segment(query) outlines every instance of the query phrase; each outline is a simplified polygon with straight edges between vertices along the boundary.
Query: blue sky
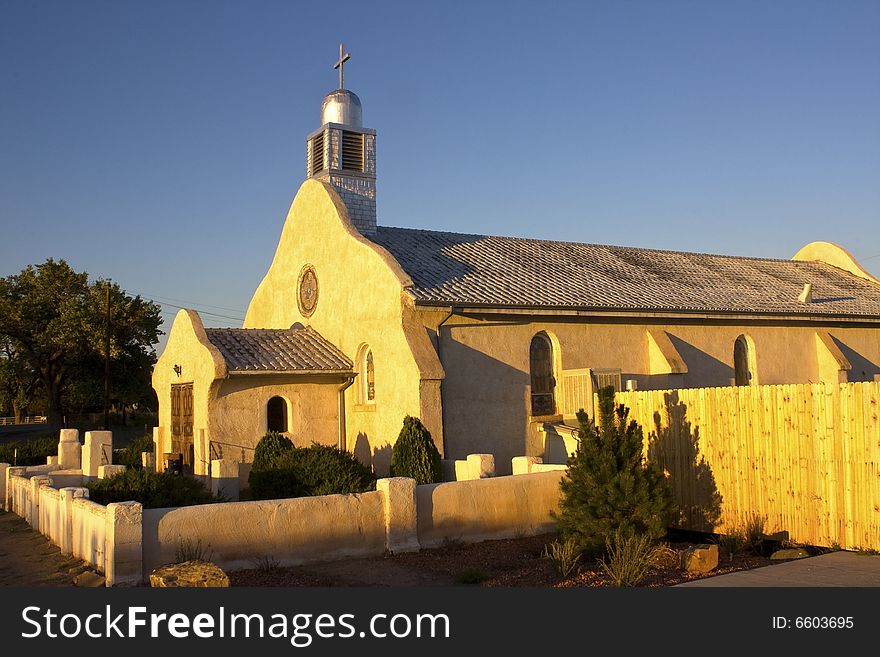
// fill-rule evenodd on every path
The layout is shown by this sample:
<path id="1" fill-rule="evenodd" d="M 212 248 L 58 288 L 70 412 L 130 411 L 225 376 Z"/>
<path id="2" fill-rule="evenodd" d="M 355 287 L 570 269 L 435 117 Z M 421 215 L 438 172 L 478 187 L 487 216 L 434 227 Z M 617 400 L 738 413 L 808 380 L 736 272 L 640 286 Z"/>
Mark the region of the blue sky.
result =
<path id="1" fill-rule="evenodd" d="M 368 3 L 155 1 L 3 2 L 0 12 L 0 277 L 50 257 L 64 258 L 78 269 L 117 280 L 126 290 L 165 301 L 168 319 L 178 305 L 197 306 L 209 326 L 236 326 L 272 258 L 287 209 L 305 174 L 305 136 L 319 126 L 321 98 L 338 84 L 333 65 L 341 39 L 352 56 L 346 67 L 346 85 L 362 98 L 365 125 L 378 130 L 378 215 L 384 225 L 786 258 L 812 240 L 830 240 L 847 247 L 874 275 L 880 275 L 880 2 L 717 2 L 685 1 Z"/>

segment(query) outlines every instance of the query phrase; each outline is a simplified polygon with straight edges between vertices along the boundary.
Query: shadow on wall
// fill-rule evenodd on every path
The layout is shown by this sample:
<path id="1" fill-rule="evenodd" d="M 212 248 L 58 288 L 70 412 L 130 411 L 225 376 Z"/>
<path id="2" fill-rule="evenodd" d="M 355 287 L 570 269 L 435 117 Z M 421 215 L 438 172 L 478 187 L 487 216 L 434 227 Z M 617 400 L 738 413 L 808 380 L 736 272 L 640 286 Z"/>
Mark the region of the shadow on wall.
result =
<path id="1" fill-rule="evenodd" d="M 530 382 L 528 373 L 455 340 L 450 334 L 450 327 L 445 325 L 442 329 L 441 353 L 446 376 L 441 383 L 444 419 L 445 459 L 463 459 L 472 453 L 492 453 L 499 468 L 498 474 L 509 474 L 511 459 L 515 456 L 536 453 L 528 450 L 527 431 L 528 424 L 527 403 Z M 525 359 L 529 352 L 529 337 L 521 346 Z"/>
<path id="2" fill-rule="evenodd" d="M 365 433 L 359 432 L 355 441 L 353 452 L 354 456 L 362 463 L 368 467 L 371 467 L 377 476 L 387 476 L 390 470 L 391 456 L 392 447 L 389 443 L 373 450 Z"/>
<path id="3" fill-rule="evenodd" d="M 873 381 L 875 376 L 880 374 L 880 366 L 872 362 L 836 338 L 832 337 L 835 343 L 851 365 L 851 369 L 848 373 L 848 382 L 868 382 Z"/>
<path id="4" fill-rule="evenodd" d="M 649 433 L 648 455 L 650 459 L 660 464 L 670 477 L 670 483 L 680 512 L 679 525 L 693 530 L 712 532 L 721 520 L 722 496 L 718 490 L 710 465 L 699 452 L 699 428 L 693 429 L 686 417 L 688 408 L 679 400 L 677 391 L 664 395 L 666 410 L 666 427 L 659 412 L 654 413 L 655 430 Z"/>
<path id="5" fill-rule="evenodd" d="M 719 387 L 729 386 L 734 376 L 734 369 L 730 366 L 678 337 L 669 333 L 669 338 L 688 367 L 688 373 L 684 375 L 686 387 Z M 730 346 L 731 358 L 733 353 L 733 342 Z"/>

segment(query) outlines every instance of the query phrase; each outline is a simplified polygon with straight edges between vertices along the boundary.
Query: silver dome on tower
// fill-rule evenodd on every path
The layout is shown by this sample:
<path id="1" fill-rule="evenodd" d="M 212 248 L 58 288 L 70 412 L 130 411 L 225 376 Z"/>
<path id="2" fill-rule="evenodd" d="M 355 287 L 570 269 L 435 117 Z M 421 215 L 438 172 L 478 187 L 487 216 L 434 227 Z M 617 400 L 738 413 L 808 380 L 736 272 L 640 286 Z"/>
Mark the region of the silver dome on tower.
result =
<path id="1" fill-rule="evenodd" d="M 362 105 L 357 95 L 344 88 L 344 65 L 351 57 L 340 43 L 338 60 L 333 67 L 339 71 L 339 88 L 326 95 L 322 104 L 321 128 L 309 135 L 306 150 L 306 176 L 331 184 L 346 207 L 349 218 L 354 227 L 364 235 L 374 234 L 377 228 L 376 215 L 376 130 L 362 127 Z"/>
<path id="2" fill-rule="evenodd" d="M 354 127 L 362 127 L 362 107 L 361 102 L 357 95 L 346 89 L 341 88 L 328 93 L 322 103 L 321 124 L 334 123 Z"/>

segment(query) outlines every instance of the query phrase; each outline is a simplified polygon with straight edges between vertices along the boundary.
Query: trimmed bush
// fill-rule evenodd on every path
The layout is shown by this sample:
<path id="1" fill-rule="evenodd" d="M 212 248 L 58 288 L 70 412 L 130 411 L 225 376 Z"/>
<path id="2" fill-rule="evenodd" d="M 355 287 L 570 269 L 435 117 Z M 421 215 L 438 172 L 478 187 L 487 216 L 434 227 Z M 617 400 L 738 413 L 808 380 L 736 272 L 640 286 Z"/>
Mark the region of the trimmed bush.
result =
<path id="1" fill-rule="evenodd" d="M 146 508 L 159 508 L 185 506 L 209 503 L 217 501 L 198 479 L 164 472 L 155 473 L 140 469 L 129 468 L 124 471 L 88 485 L 90 500 L 105 505 L 110 503 L 132 501 L 139 502 Z"/>
<path id="2" fill-rule="evenodd" d="M 365 466 L 350 453 L 331 446 L 315 444 L 306 448 L 291 448 L 278 457 L 273 468 L 261 469 L 253 468 L 249 476 L 250 489 L 254 499 L 273 499 L 334 494 L 361 493 L 375 488 L 375 477 L 370 469 Z"/>
<path id="3" fill-rule="evenodd" d="M 252 470 L 257 471 L 268 470 L 277 467 L 277 462 L 280 457 L 286 453 L 294 449 L 294 445 L 290 439 L 283 435 L 274 431 L 270 431 L 260 439 L 255 448 Z"/>
<path id="4" fill-rule="evenodd" d="M 424 426 L 418 418 L 406 416 L 400 433 L 392 449 L 391 465 L 390 470 L 392 476 L 413 478 L 419 484 L 428 484 L 442 481 L 441 457 L 428 430 Z"/>
<path id="5" fill-rule="evenodd" d="M 47 457 L 58 454 L 58 437 L 47 436 L 42 438 L 33 439 L 25 441 L 15 441 L 0 445 L 0 462 L 22 466 L 45 465 Z M 16 457 L 15 449 L 19 450 Z"/>
<path id="6" fill-rule="evenodd" d="M 153 439 L 151 435 L 147 434 L 137 438 L 126 447 L 114 451 L 113 458 L 114 464 L 124 465 L 129 468 L 142 469 L 142 452 L 152 452 L 154 448 Z"/>

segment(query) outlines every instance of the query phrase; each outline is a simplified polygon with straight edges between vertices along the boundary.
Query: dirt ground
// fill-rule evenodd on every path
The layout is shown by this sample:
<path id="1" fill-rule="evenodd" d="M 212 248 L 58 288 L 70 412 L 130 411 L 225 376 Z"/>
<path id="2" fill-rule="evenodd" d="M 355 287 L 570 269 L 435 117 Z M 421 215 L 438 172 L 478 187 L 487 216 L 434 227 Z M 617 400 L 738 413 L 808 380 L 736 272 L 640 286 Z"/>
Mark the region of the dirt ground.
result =
<path id="1" fill-rule="evenodd" d="M 80 560 L 62 554 L 59 548 L 53 545 L 40 534 L 32 530 L 26 522 L 14 514 L 0 511 L 0 586 L 73 586 L 75 574 L 69 573 L 71 569 L 77 570 L 83 565 Z"/>
<path id="2" fill-rule="evenodd" d="M 357 559 L 289 568 L 278 568 L 264 562 L 259 568 L 228 573 L 232 586 L 303 586 L 342 587 L 371 586 L 388 587 L 469 585 L 511 587 L 597 587 L 610 585 L 610 580 L 597 562 L 583 562 L 578 574 L 562 582 L 542 554 L 547 543 L 558 537 L 555 533 L 538 536 L 470 544 L 457 543 L 418 552 Z M 689 573 L 677 567 L 651 569 L 642 586 L 648 587 L 664 587 L 703 577 L 774 564 L 768 557 L 738 555 L 731 559 L 723 559 L 717 568 L 707 575 Z M 670 543 L 672 549 L 685 549 L 692 543 Z"/>

